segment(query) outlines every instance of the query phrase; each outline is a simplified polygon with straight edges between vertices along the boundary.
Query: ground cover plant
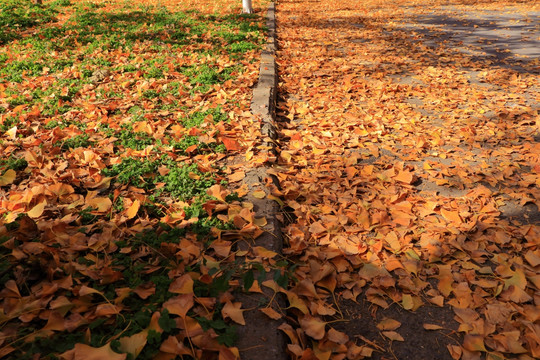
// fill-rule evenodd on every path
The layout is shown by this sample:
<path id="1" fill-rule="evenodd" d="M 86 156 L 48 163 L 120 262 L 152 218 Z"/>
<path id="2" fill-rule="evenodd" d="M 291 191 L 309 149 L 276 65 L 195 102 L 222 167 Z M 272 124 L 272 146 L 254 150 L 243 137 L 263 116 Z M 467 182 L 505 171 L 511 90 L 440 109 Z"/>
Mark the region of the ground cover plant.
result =
<path id="1" fill-rule="evenodd" d="M 248 205 L 239 201 L 245 192 L 230 185 L 241 180 L 244 173 L 224 166 L 226 160 L 250 142 L 253 131 L 243 131 L 253 119 L 249 112 L 251 89 L 258 76 L 258 56 L 265 32 L 261 15 L 240 15 L 241 4 L 237 1 L 183 1 L 57 0 L 34 6 L 30 0 L 6 0 L 0 4 L 0 357 L 16 359 L 126 359 L 228 357 L 236 355 L 234 322 L 241 322 L 241 313 L 229 291 L 245 271 L 248 285 L 254 283 L 250 266 L 235 263 L 235 239 L 255 236 L 258 230 Z M 256 150 L 251 149 L 251 158 L 257 158 Z"/>

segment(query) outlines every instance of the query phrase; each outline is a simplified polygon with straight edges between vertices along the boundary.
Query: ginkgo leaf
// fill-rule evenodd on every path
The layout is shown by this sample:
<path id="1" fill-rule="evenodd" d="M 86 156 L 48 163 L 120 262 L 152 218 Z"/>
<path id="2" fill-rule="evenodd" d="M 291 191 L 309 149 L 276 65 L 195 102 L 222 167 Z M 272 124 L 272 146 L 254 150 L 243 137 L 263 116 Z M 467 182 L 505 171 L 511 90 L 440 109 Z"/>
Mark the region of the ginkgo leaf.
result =
<path id="1" fill-rule="evenodd" d="M 169 292 L 179 294 L 192 294 L 193 292 L 193 286 L 194 282 L 192 278 L 187 274 L 186 274 L 176 279 L 170 284 L 169 288 Z"/>
<path id="2" fill-rule="evenodd" d="M 471 351 L 483 351 L 483 352 L 487 351 L 484 344 L 484 340 L 483 336 L 479 335 L 467 334 L 464 338 L 463 343 L 463 347 L 468 350 Z"/>
<path id="3" fill-rule="evenodd" d="M 245 172 L 243 171 L 238 171 L 228 176 L 228 180 L 231 182 L 237 182 L 243 180 L 245 177 Z"/>
<path id="4" fill-rule="evenodd" d="M 135 359 L 141 352 L 145 346 L 147 342 L 148 330 L 144 330 L 128 337 L 123 337 L 119 339 L 120 347 L 119 345 L 119 350 L 125 353 L 130 354 Z"/>
<path id="5" fill-rule="evenodd" d="M 252 196 L 258 199 L 262 199 L 266 197 L 266 193 L 262 190 L 252 191 Z"/>
<path id="6" fill-rule="evenodd" d="M 3 175 L 0 176 L 0 187 L 3 186 L 5 186 L 13 183 L 16 177 L 16 173 L 13 169 L 9 169 L 5 171 Z"/>
<path id="7" fill-rule="evenodd" d="M 43 214 L 46 204 L 47 206 L 47 201 L 43 201 L 41 202 L 33 207 L 33 208 L 26 213 L 30 218 L 38 218 Z"/>
<path id="8" fill-rule="evenodd" d="M 325 333 L 326 322 L 322 321 L 319 317 L 313 317 L 307 314 L 299 320 L 299 322 L 302 328 L 306 333 L 309 336 L 316 340 L 320 340 L 324 337 Z"/>
<path id="9" fill-rule="evenodd" d="M 336 329 L 331 328 L 328 332 L 328 339 L 338 344 L 346 344 L 349 340 L 349 336 L 343 332 L 335 330 Z"/>
<path id="10" fill-rule="evenodd" d="M 114 352 L 111 348 L 111 344 L 109 343 L 99 348 L 95 348 L 85 344 L 77 343 L 73 349 L 66 352 L 60 355 L 63 359 L 68 360 L 123 360 L 127 358 L 127 354 L 121 354 Z"/>
<path id="11" fill-rule="evenodd" d="M 424 329 L 429 330 L 439 330 L 444 328 L 440 326 L 435 324 L 430 324 L 424 323 L 426 324 L 423 324 Z"/>
<path id="12" fill-rule="evenodd" d="M 392 319 L 388 318 L 383 320 L 377 324 L 377 328 L 380 330 L 395 330 L 401 326 L 401 324 L 399 321 Z"/>
<path id="13" fill-rule="evenodd" d="M 241 309 L 242 303 L 238 302 L 234 303 L 228 301 L 224 306 L 221 311 L 222 315 L 226 318 L 230 318 L 231 319 L 235 322 L 241 325 L 245 325 L 245 321 L 243 315 L 243 311 L 246 311 Z"/>
<path id="14" fill-rule="evenodd" d="M 112 200 L 107 197 L 95 197 L 86 201 L 87 205 L 91 207 L 96 209 L 95 211 L 102 213 L 109 211 L 112 206 Z"/>
<path id="15" fill-rule="evenodd" d="M 134 218 L 137 214 L 141 205 L 139 200 L 137 199 L 133 201 L 133 202 L 125 212 L 126 217 L 129 219 L 130 219 Z"/>
<path id="16" fill-rule="evenodd" d="M 405 341 L 403 337 L 398 333 L 394 331 L 382 331 L 382 334 L 391 340 L 396 341 Z"/>
<path id="17" fill-rule="evenodd" d="M 279 313 L 272 308 L 270 307 L 266 307 L 264 308 L 260 308 L 259 311 L 260 311 L 270 318 L 274 320 L 277 320 L 282 318 L 282 314 Z"/>
<path id="18" fill-rule="evenodd" d="M 237 140 L 230 138 L 226 137 L 222 137 L 221 140 L 228 151 L 236 151 L 241 149 L 241 146 Z"/>

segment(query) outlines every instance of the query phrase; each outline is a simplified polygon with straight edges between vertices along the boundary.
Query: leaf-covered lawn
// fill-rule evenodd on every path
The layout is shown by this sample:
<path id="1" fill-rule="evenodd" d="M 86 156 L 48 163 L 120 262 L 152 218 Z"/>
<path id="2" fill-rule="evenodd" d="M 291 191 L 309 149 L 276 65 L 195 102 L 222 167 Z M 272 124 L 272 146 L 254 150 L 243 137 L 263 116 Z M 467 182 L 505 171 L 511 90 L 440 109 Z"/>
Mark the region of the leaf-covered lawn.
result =
<path id="1" fill-rule="evenodd" d="M 238 201 L 247 191 L 241 187 L 232 192 L 231 182 L 240 182 L 244 173 L 241 166 L 225 167 L 227 159 L 248 145 L 251 159 L 259 159 L 255 141 L 259 125 L 249 111 L 252 87 L 257 80 L 259 51 L 264 40 L 264 21 L 260 15 L 240 15 L 241 5 L 238 0 L 210 1 L 93 1 L 45 0 L 43 5 L 33 5 L 30 0 L 4 0 L 0 7 L 0 357 L 19 359 L 86 359 L 156 358 L 231 356 L 236 353 L 233 320 L 240 322 L 241 312 L 235 309 L 231 291 L 246 265 L 235 264 L 235 239 L 255 236 L 258 232 L 248 204 Z"/>
<path id="2" fill-rule="evenodd" d="M 289 341 L 288 352 L 293 359 L 460 359 L 531 359 L 540 357 L 540 224 L 539 69 L 538 54 L 538 3 L 534 1 L 494 1 L 428 0 L 301 1 L 283 0 L 277 5 L 279 46 L 281 139 L 280 168 L 276 170 L 291 222 L 285 231 L 288 248 L 284 249 L 297 264 L 296 281 L 284 292 L 289 302 L 289 322 L 281 327 Z M 409 319 L 400 322 L 390 315 Z"/>

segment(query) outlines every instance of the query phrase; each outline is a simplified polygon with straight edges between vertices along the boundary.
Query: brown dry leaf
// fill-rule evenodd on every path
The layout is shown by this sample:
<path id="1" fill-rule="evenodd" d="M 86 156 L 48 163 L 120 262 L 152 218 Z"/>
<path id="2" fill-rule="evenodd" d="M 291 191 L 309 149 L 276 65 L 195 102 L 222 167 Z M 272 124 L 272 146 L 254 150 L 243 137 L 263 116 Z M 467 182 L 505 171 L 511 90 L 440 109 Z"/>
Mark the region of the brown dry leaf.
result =
<path id="1" fill-rule="evenodd" d="M 466 350 L 471 351 L 480 351 L 485 352 L 487 351 L 484 344 L 484 337 L 480 335 L 466 334 L 463 341 L 463 346 Z"/>
<path id="2" fill-rule="evenodd" d="M 404 341 L 404 338 L 398 333 L 394 331 L 382 331 L 382 334 L 388 338 L 393 341 Z"/>
<path id="3" fill-rule="evenodd" d="M 135 358 L 140 354 L 147 342 L 148 330 L 144 330 L 129 337 L 123 337 L 119 339 L 120 345 L 118 349 L 125 353 L 130 354 Z"/>
<path id="4" fill-rule="evenodd" d="M 159 350 L 165 353 L 178 355 L 179 356 L 187 355 L 188 357 L 193 355 L 192 351 L 188 348 L 181 342 L 177 338 L 176 336 L 170 335 L 160 346 Z"/>
<path id="5" fill-rule="evenodd" d="M 346 344 L 349 340 L 349 336 L 346 334 L 342 332 L 336 330 L 332 328 L 328 331 L 328 339 L 338 344 Z"/>
<path id="6" fill-rule="evenodd" d="M 395 330 L 401 326 L 401 324 L 399 321 L 392 319 L 388 318 L 383 320 L 377 324 L 377 328 L 380 330 Z"/>
<path id="7" fill-rule="evenodd" d="M 324 337 L 325 333 L 325 329 L 326 323 L 317 317 L 313 317 L 307 314 L 299 320 L 300 324 L 302 328 L 306 333 L 309 336 L 316 340 L 320 340 Z"/>
<path id="8" fill-rule="evenodd" d="M 179 294 L 192 294 L 193 292 L 193 286 L 194 282 L 190 275 L 186 274 L 176 279 L 170 284 L 169 289 L 168 291 L 172 293 Z"/>
<path id="9" fill-rule="evenodd" d="M 429 330 L 440 330 L 444 328 L 440 326 L 435 324 L 430 324 L 424 323 L 426 324 L 423 324 L 424 329 Z"/>
<path id="10" fill-rule="evenodd" d="M 282 318 L 282 314 L 279 313 L 272 308 L 270 307 L 266 307 L 264 308 L 260 308 L 259 310 L 272 319 L 277 320 Z"/>
<path id="11" fill-rule="evenodd" d="M 101 213 L 105 213 L 109 211 L 111 209 L 112 205 L 112 201 L 107 197 L 94 197 L 94 198 L 87 200 L 86 203 L 89 206 L 96 209 L 95 211 Z"/>
<path id="12" fill-rule="evenodd" d="M 185 318 L 187 313 L 194 305 L 193 293 L 189 294 L 184 294 L 173 297 L 168 300 L 163 304 L 163 308 L 168 310 L 172 314 L 178 315 L 182 318 Z"/>

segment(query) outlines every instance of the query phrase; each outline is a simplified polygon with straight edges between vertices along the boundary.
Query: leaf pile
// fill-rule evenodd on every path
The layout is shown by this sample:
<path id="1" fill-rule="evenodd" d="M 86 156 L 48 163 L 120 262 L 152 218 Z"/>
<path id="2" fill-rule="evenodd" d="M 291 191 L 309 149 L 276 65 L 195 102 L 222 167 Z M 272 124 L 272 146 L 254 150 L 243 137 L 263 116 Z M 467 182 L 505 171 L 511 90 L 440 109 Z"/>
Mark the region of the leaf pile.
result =
<path id="1" fill-rule="evenodd" d="M 448 345 L 449 356 L 454 359 L 505 358 L 531 359 L 540 357 L 540 217 L 538 212 L 540 176 L 538 59 L 489 54 L 445 36 L 445 19 L 464 20 L 469 12 L 499 9 L 518 17 L 515 23 L 530 21 L 526 13 L 535 10 L 535 2 L 501 1 L 379 1 L 282 1 L 278 4 L 280 99 L 278 114 L 281 118 L 282 149 L 277 174 L 283 189 L 274 191 L 284 199 L 292 222 L 286 227 L 287 253 L 297 264 L 295 281 L 289 289 L 282 289 L 288 299 L 291 322 L 281 327 L 290 340 L 288 351 L 295 359 L 358 359 L 373 356 L 386 348 L 384 341 L 402 342 L 427 335 L 406 333 L 407 326 L 392 319 L 376 324 L 381 336 L 378 340 L 336 330 L 336 322 L 349 319 L 341 310 L 342 301 L 364 297 L 378 308 L 400 307 L 411 312 L 427 305 L 452 308 L 462 342 Z M 429 16 L 440 21 L 427 30 L 420 21 Z M 441 324 L 424 324 L 426 331 L 439 331 Z"/>
<path id="2" fill-rule="evenodd" d="M 265 161 L 258 149 L 259 123 L 249 112 L 252 85 L 257 81 L 259 53 L 265 30 L 260 15 L 241 15 L 238 1 L 45 1 L 43 5 L 35 5 L 29 0 L 10 0 L 0 3 L 0 301 L 0 357 L 19 359 L 53 358 L 78 359 L 174 358 L 178 356 L 229 358 L 236 356 L 234 322 L 241 323 L 240 303 L 235 303 L 230 290 L 238 285 L 237 277 L 250 267 L 235 262 L 235 241 L 254 237 L 261 233 L 248 203 L 238 201 L 248 190 L 236 185 L 244 178 L 243 164 L 225 167 L 230 156 L 247 148 L 248 158 L 256 163 Z M 256 279 L 250 282 L 258 290 Z"/>

